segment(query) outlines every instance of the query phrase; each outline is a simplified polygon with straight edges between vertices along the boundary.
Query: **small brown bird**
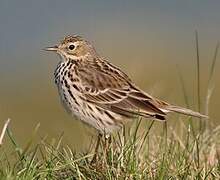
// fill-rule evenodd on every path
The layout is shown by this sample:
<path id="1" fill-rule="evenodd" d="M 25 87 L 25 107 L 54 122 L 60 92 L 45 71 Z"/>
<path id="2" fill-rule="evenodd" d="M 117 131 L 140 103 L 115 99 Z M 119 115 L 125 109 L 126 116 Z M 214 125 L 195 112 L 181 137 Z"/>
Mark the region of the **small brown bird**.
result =
<path id="1" fill-rule="evenodd" d="M 196 117 L 207 118 L 206 116 L 188 109 L 176 106 L 160 100 L 146 93 L 136 86 L 126 74 L 117 67 L 100 57 L 94 48 L 90 43 L 79 36 L 67 36 L 56 46 L 46 48 L 47 51 L 53 51 L 60 55 L 61 59 L 55 71 L 55 82 L 58 88 L 59 94 L 65 108 L 73 115 L 82 121 L 98 130 L 100 134 L 111 134 L 112 131 L 120 128 L 129 119 L 139 116 L 164 121 L 168 112 L 175 112 Z"/>

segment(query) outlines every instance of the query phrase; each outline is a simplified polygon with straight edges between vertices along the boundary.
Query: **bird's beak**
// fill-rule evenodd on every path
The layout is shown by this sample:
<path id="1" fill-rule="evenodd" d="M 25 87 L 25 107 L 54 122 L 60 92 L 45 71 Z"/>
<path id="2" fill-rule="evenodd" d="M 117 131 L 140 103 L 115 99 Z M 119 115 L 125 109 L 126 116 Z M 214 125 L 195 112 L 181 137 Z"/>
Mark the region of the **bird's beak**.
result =
<path id="1" fill-rule="evenodd" d="M 47 47 L 42 50 L 49 51 L 55 51 L 55 53 L 58 49 L 58 46 L 54 46 L 50 47 Z"/>

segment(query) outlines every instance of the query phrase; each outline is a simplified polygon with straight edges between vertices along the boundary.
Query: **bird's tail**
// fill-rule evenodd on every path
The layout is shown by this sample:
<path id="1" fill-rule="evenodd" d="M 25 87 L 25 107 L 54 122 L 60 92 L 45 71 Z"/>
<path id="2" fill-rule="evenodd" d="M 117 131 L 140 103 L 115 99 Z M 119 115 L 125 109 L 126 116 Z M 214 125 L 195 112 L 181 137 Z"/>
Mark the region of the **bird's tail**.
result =
<path id="1" fill-rule="evenodd" d="M 174 112 L 183 114 L 192 116 L 201 118 L 205 118 L 208 119 L 209 117 L 198 112 L 193 111 L 189 109 L 185 108 L 172 105 L 169 105 L 165 107 L 164 110 L 170 112 Z"/>

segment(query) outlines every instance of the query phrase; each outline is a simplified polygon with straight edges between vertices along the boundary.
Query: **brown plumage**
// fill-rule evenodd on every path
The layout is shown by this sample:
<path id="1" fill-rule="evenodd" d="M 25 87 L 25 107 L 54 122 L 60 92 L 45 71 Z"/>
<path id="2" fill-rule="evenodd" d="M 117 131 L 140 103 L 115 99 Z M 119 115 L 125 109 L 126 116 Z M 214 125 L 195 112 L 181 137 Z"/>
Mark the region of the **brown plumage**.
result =
<path id="1" fill-rule="evenodd" d="M 125 73 L 115 66 L 102 58 L 98 55 L 94 48 L 90 43 L 79 36 L 68 36 L 57 46 L 47 48 L 48 51 L 54 51 L 60 55 L 62 60 L 58 65 L 55 72 L 55 79 L 61 99 L 66 109 L 75 116 L 87 124 L 97 129 L 101 133 L 110 133 L 119 127 L 129 119 L 131 119 L 137 116 L 142 116 L 147 118 L 152 117 L 152 118 L 164 121 L 168 112 L 175 112 L 192 116 L 208 118 L 206 116 L 188 109 L 176 106 L 170 104 L 155 98 L 146 93 L 137 87 Z"/>

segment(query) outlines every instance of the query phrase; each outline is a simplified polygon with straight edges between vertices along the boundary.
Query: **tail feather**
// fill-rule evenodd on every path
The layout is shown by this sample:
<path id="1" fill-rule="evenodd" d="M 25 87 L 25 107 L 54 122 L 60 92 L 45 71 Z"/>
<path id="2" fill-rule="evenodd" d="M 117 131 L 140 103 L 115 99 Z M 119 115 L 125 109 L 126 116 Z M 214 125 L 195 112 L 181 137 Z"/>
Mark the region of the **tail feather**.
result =
<path id="1" fill-rule="evenodd" d="M 192 116 L 202 118 L 209 118 L 209 117 L 198 112 L 193 111 L 189 109 L 185 108 L 172 105 L 168 105 L 165 109 L 164 107 L 165 112 L 167 110 L 173 112 L 179 113 Z"/>

